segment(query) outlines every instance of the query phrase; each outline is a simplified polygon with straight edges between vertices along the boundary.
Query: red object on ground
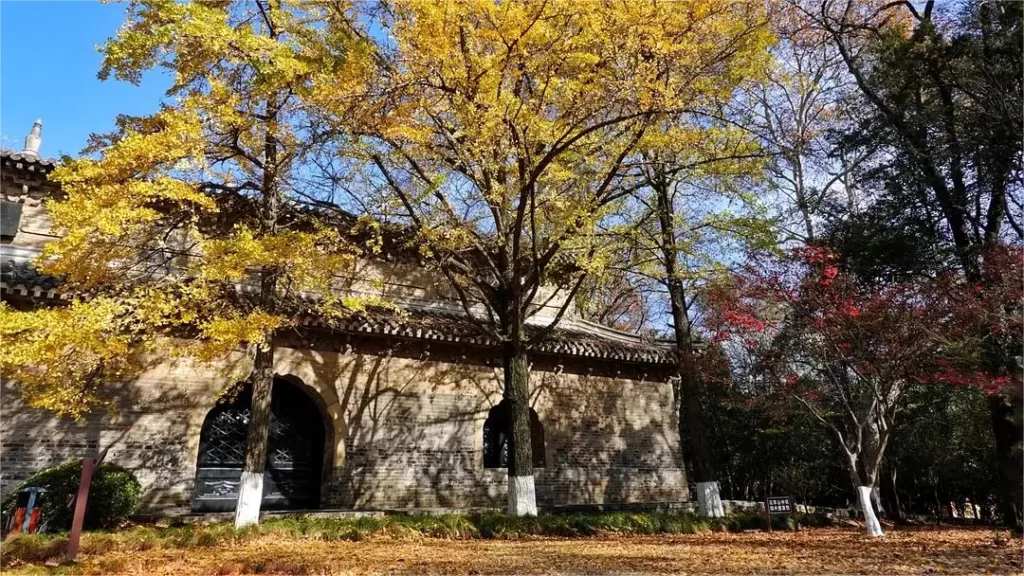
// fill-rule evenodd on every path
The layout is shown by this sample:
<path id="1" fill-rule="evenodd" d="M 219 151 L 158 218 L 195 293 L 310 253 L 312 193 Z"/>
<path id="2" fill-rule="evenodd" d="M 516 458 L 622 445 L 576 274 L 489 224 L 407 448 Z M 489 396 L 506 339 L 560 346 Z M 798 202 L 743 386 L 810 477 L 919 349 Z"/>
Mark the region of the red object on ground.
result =
<path id="1" fill-rule="evenodd" d="M 65 559 L 70 562 L 74 560 L 78 550 L 92 475 L 96 467 L 97 459 L 93 458 L 82 458 L 82 469 L 79 490 L 76 499 L 71 531 L 65 556 Z"/>

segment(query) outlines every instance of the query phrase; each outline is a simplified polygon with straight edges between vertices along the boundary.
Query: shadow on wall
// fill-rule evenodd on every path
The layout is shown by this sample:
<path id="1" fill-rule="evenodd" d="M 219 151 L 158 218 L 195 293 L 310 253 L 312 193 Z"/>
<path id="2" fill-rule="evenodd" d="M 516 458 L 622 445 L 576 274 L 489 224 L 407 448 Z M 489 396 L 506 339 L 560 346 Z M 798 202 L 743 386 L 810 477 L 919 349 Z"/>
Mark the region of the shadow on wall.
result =
<path id="1" fill-rule="evenodd" d="M 541 418 L 545 421 L 550 465 L 538 476 L 538 499 L 541 506 L 573 504 L 615 504 L 688 500 L 685 472 L 677 434 L 670 387 L 664 383 L 613 379 L 604 377 L 581 375 L 557 376 L 550 373 L 540 373 L 538 393 L 549 399 Z"/>
<path id="2" fill-rule="evenodd" d="M 10 382 L 3 382 L 0 418 L 3 422 L 0 452 L 3 495 L 33 473 L 68 460 L 97 456 L 106 451 L 104 461 L 114 462 L 134 471 L 146 489 L 140 503 L 143 509 L 156 510 L 188 506 L 194 468 L 187 441 L 194 402 L 183 390 L 157 386 L 120 386 L 112 391 L 110 411 L 91 413 L 80 422 L 70 419 L 58 419 L 50 412 L 29 407 L 21 401 L 18 388 Z"/>
<path id="3" fill-rule="evenodd" d="M 343 357 L 342 379 L 330 375 L 340 371 L 325 365 L 313 368 L 318 380 L 332 382 L 344 423 L 338 440 L 344 443 L 344 460 L 336 462 L 333 478 L 329 478 L 324 506 L 362 509 L 385 508 L 425 508 L 502 507 L 506 504 L 507 470 L 483 468 L 483 425 L 491 408 L 502 400 L 501 370 L 479 365 L 433 361 L 382 354 L 351 354 Z M 686 482 L 669 384 L 534 371 L 531 380 L 531 404 L 540 416 L 546 434 L 545 467 L 537 470 L 539 503 L 543 506 L 687 500 Z"/>
<path id="4" fill-rule="evenodd" d="M 504 500 L 503 476 L 505 471 L 483 470 L 480 433 L 487 411 L 501 399 L 501 381 L 486 367 L 390 356 L 386 352 L 379 354 L 351 354 L 341 357 L 342 366 L 337 367 L 324 363 L 312 369 L 319 382 L 334 382 L 334 389 L 327 393 L 339 399 L 335 412 L 343 417 L 338 441 L 343 443 L 343 461 L 338 461 L 325 491 L 324 505 L 328 507 L 359 508 L 406 508 L 488 506 Z"/>
<path id="5" fill-rule="evenodd" d="M 506 504 L 507 470 L 483 468 L 483 425 L 491 408 L 502 400 L 501 369 L 470 363 L 458 355 L 441 361 L 415 350 L 363 344 L 358 351 L 341 354 L 292 350 L 291 362 L 278 367 L 279 376 L 298 384 L 313 398 L 326 423 L 321 507 L 358 509 L 502 507 Z M 545 432 L 545 468 L 536 470 L 540 506 L 686 500 L 685 480 L 672 409 L 671 389 L 667 384 L 536 371 L 531 375 L 531 406 L 537 411 Z M 110 446 L 107 459 L 134 470 L 145 488 L 142 504 L 146 512 L 185 511 L 191 507 L 201 427 L 217 392 L 210 382 L 184 382 L 180 373 L 166 381 L 152 379 L 115 390 L 116 415 L 94 414 L 81 423 L 56 419 L 48 412 L 27 408 L 17 400 L 17 391 L 7 383 L 3 384 L 1 476 L 5 491 L 35 471 L 71 458 L 91 457 Z"/>

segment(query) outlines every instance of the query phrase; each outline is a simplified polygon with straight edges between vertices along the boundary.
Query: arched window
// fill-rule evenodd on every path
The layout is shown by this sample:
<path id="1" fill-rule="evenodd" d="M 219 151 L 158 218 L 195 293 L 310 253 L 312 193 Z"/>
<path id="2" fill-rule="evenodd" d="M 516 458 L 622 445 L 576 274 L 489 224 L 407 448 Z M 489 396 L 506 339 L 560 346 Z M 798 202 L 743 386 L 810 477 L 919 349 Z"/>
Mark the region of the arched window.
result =
<path id="1" fill-rule="evenodd" d="M 511 403 L 507 400 L 503 400 L 490 410 L 483 429 L 484 468 L 507 468 L 510 457 L 511 419 Z M 543 427 L 535 411 L 531 407 L 530 412 L 531 442 L 532 448 L 533 467 L 542 469 L 545 465 L 545 447 Z"/>

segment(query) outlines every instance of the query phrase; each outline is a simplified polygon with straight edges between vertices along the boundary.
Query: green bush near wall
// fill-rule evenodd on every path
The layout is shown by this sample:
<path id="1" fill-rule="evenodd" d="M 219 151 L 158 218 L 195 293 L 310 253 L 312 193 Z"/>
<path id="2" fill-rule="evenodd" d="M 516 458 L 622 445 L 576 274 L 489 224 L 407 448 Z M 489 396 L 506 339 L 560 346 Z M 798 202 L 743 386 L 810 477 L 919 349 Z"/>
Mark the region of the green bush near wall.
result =
<path id="1" fill-rule="evenodd" d="M 102 463 L 94 473 L 88 498 L 84 526 L 88 529 L 104 529 L 114 527 L 137 512 L 142 486 L 131 471 L 113 463 Z M 70 530 L 73 511 L 67 505 L 78 491 L 82 465 L 80 460 L 71 460 L 36 473 L 17 486 L 0 505 L 3 515 L 4 526 L 15 510 L 18 494 L 22 489 L 30 487 L 44 488 L 46 492 L 43 498 L 41 509 L 42 520 L 50 533 Z"/>

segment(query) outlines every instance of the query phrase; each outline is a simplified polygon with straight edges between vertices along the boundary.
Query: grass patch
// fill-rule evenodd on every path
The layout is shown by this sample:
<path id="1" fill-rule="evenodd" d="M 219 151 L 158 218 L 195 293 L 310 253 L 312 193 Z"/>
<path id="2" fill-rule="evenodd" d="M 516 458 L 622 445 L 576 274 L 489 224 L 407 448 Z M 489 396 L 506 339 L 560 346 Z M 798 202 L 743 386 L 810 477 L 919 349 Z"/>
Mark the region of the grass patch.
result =
<path id="1" fill-rule="evenodd" d="M 63 556 L 67 546 L 67 537 L 63 535 L 28 535 L 14 534 L 5 539 L 0 550 L 0 557 L 3 561 L 3 565 L 7 565 L 9 559 L 15 559 L 24 562 L 42 562 Z"/>
<path id="2" fill-rule="evenodd" d="M 183 550 L 229 546 L 260 538 L 280 540 L 359 541 L 371 538 L 407 539 L 426 538 L 458 540 L 481 539 L 505 540 L 544 537 L 579 538 L 605 534 L 633 535 L 692 534 L 714 531 L 731 531 L 758 530 L 764 527 L 764 517 L 756 514 L 736 515 L 720 519 L 709 519 L 683 513 L 631 513 L 627 512 L 547 514 L 536 517 L 513 517 L 497 512 L 473 514 L 422 515 L 418 514 L 399 514 L 380 517 L 332 518 L 297 516 L 264 520 L 261 524 L 237 530 L 229 522 L 205 525 L 182 524 L 165 527 L 138 526 L 115 532 L 88 532 L 82 535 L 80 552 L 85 555 L 100 556 L 109 552 L 139 552 L 156 548 Z M 67 535 L 53 535 L 14 535 L 3 541 L 1 566 L 60 561 L 67 546 Z M 831 526 L 831 521 L 823 515 L 796 514 L 791 518 L 773 517 L 774 528 Z M 244 566 L 246 570 L 260 571 L 264 567 Z M 229 570 L 237 567 L 224 566 Z"/>

